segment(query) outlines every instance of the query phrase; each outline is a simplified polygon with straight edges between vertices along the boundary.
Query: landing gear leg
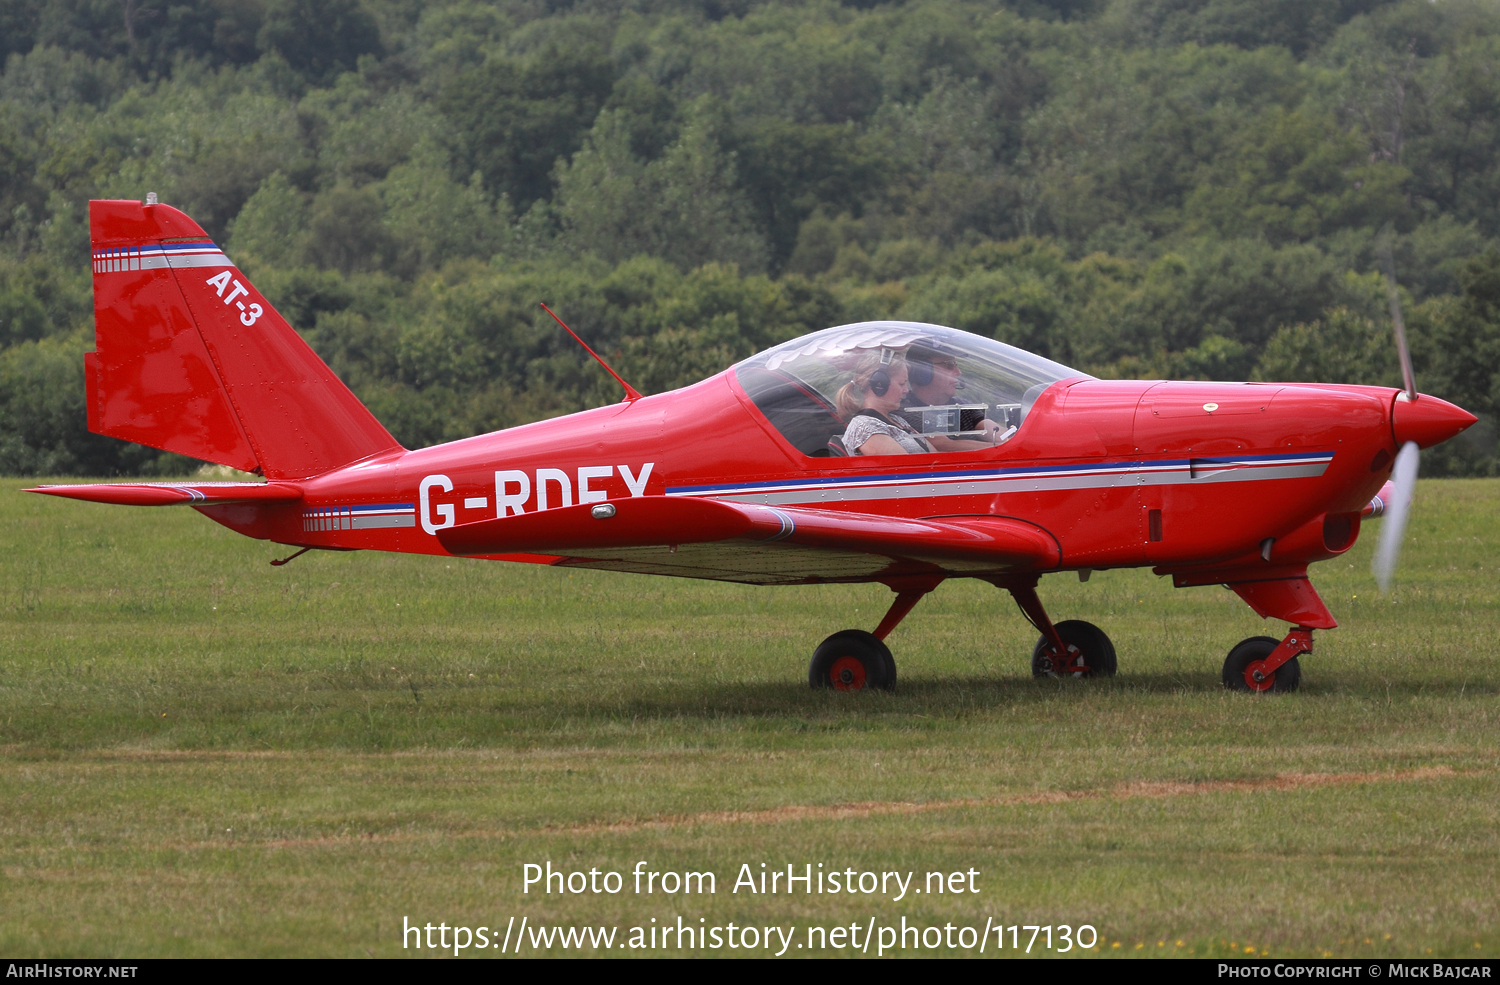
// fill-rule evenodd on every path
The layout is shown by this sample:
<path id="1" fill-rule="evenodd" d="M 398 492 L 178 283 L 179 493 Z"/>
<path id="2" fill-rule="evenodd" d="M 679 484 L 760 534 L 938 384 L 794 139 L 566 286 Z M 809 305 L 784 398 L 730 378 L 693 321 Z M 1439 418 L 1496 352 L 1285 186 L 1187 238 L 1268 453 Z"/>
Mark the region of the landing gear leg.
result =
<path id="1" fill-rule="evenodd" d="M 925 595 L 941 582 L 941 578 L 899 578 L 885 583 L 897 594 L 886 614 L 873 633 L 857 630 L 845 630 L 830 636 L 816 649 L 809 667 L 809 683 L 814 689 L 829 688 L 845 691 L 872 689 L 894 690 L 896 681 L 896 666 L 892 655 L 884 640 Z"/>
<path id="2" fill-rule="evenodd" d="M 873 634 L 877 639 L 884 640 L 925 595 L 927 591 L 898 591 L 897 597 L 893 601 L 885 616 L 875 630 Z"/>
<path id="3" fill-rule="evenodd" d="M 1033 651 L 1032 670 L 1034 677 L 1085 677 L 1112 676 L 1116 673 L 1117 661 L 1113 644 L 1102 630 L 1090 623 L 1078 620 L 1069 620 L 1053 625 L 1035 591 L 1038 579 L 1034 577 L 1026 581 L 996 582 L 997 586 L 1009 591 L 1026 617 L 1042 634 Z"/>
<path id="4" fill-rule="evenodd" d="M 1297 658 L 1304 653 L 1310 654 L 1313 648 L 1312 629 L 1298 625 L 1279 643 L 1274 638 L 1261 636 L 1248 638 L 1234 647 L 1226 658 L 1222 673 L 1223 685 L 1230 690 L 1245 692 L 1265 692 L 1290 693 L 1300 686 L 1300 664 Z"/>

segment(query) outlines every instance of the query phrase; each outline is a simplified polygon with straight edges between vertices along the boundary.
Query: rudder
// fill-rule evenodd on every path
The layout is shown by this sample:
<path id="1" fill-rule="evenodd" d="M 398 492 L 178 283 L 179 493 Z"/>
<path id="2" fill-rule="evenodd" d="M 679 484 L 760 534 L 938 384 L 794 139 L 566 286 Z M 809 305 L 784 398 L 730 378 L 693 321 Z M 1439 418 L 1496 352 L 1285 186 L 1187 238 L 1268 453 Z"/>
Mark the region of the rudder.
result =
<path id="1" fill-rule="evenodd" d="M 89 430 L 280 479 L 308 478 L 379 454 L 401 450 L 397 442 L 188 216 L 168 206 L 128 200 L 90 202 L 97 350 L 86 355 Z"/>

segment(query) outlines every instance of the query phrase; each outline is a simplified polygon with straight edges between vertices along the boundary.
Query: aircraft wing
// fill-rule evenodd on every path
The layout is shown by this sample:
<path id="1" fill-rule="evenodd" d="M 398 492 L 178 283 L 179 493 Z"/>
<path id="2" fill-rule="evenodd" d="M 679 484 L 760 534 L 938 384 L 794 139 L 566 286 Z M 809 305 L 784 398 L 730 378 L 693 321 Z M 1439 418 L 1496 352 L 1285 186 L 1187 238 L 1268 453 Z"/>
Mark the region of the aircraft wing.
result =
<path id="1" fill-rule="evenodd" d="M 204 505 L 253 501 L 260 502 L 285 502 L 301 500 L 303 491 L 292 483 L 214 482 L 203 483 L 171 482 L 167 483 L 107 483 L 39 486 L 26 491 L 86 501 L 120 505 L 159 506 L 183 504 Z"/>
<path id="2" fill-rule="evenodd" d="M 438 531 L 444 548 L 457 555 L 490 557 L 518 553 L 550 555 L 561 565 L 765 584 L 865 581 L 908 575 L 979 575 L 1054 568 L 1061 560 L 1056 539 L 1034 524 L 1008 517 L 974 516 L 911 519 L 837 511 L 723 502 L 705 498 L 652 496 L 573 506 L 462 525 Z M 611 516 L 597 517 L 594 508 L 605 505 L 615 508 Z"/>

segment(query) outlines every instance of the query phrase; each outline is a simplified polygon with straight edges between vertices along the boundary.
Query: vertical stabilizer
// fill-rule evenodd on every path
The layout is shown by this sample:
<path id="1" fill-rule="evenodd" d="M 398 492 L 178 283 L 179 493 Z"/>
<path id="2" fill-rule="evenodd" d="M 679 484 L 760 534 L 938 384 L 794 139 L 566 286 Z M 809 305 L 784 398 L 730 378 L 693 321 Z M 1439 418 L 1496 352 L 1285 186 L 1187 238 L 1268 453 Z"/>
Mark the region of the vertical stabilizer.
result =
<path id="1" fill-rule="evenodd" d="M 190 218 L 172 207 L 126 200 L 90 202 L 97 350 L 86 357 L 90 430 L 277 478 L 306 478 L 385 452 L 401 450 L 394 439 Z"/>

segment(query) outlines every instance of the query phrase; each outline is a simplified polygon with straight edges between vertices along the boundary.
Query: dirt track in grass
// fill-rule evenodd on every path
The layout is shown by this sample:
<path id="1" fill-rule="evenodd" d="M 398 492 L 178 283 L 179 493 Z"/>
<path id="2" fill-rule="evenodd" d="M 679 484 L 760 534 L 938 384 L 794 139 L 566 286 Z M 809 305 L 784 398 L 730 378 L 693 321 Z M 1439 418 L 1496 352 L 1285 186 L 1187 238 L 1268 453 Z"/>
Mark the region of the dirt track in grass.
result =
<path id="1" fill-rule="evenodd" d="M 569 835 L 632 832 L 647 829 L 685 828 L 718 825 L 770 825 L 793 822 L 842 820 L 887 815 L 913 815 L 955 810 L 1062 804 L 1079 801 L 1185 797 L 1221 794 L 1285 791 L 1341 785 L 1407 783 L 1489 775 L 1491 770 L 1455 770 L 1447 766 L 1395 771 L 1351 773 L 1289 773 L 1263 779 L 1191 783 L 1143 782 L 1117 785 L 1106 789 L 1040 792 L 920 802 L 864 802 L 827 805 L 789 805 L 773 809 L 753 811 L 723 811 L 541 829 L 476 829 L 457 832 L 406 832 L 390 834 L 355 834 L 333 837 L 241 842 L 239 847 L 280 849 L 331 847 L 353 844 L 401 843 L 426 840 L 497 838 L 539 833 Z M 220 840 L 157 846 L 180 850 L 221 849 L 235 845 Z"/>

